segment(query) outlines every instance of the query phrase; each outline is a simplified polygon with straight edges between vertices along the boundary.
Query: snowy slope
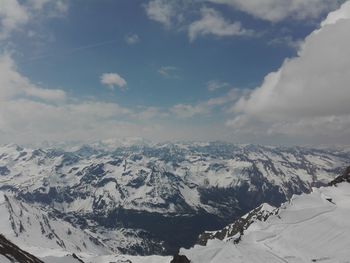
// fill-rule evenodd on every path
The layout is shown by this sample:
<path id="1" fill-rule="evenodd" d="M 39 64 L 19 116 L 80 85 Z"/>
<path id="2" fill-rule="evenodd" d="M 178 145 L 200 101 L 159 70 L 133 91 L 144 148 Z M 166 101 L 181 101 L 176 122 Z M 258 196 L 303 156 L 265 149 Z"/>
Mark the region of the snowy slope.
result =
<path id="1" fill-rule="evenodd" d="M 350 255 L 349 247 L 350 243 L 350 183 L 342 183 L 337 186 L 331 187 L 323 187 L 319 189 L 314 189 L 312 193 L 293 197 L 290 202 L 283 205 L 279 210 L 278 214 L 270 216 L 265 222 L 261 221 L 257 221 L 251 225 L 244 233 L 240 242 L 236 244 L 230 240 L 223 241 L 217 240 L 209 240 L 207 246 L 201 246 L 197 245 L 193 248 L 188 250 L 183 249 L 180 253 L 187 256 L 194 263 L 209 263 L 242 262 L 248 263 L 263 262 L 330 262 L 334 263 L 339 262 L 348 262 Z"/>
<path id="2" fill-rule="evenodd" d="M 264 202 L 277 206 L 297 193 L 309 192 L 313 186 L 325 185 L 334 178 L 350 159 L 350 153 L 344 150 L 316 149 L 297 147 L 271 147 L 255 145 L 236 145 L 225 143 L 174 143 L 153 145 L 138 139 L 122 144 L 118 141 L 106 141 L 63 150 L 56 148 L 36 149 L 10 145 L 0 146 L 0 190 L 9 192 L 24 203 L 37 208 L 50 215 L 52 219 L 68 223 L 100 240 L 108 247 L 115 251 L 139 255 L 173 253 L 181 246 L 189 247 L 195 242 L 198 235 L 205 230 L 211 230 L 221 228 Z M 180 234 L 178 229 L 184 229 Z"/>
<path id="3" fill-rule="evenodd" d="M 17 200 L 13 197 L 0 191 L 0 233 L 17 245 L 23 249 L 38 256 L 44 256 L 48 253 L 52 253 L 65 255 L 68 251 L 74 253 L 105 254 L 112 251 L 108 247 L 92 235 L 87 232 L 76 228 L 67 222 L 53 218 L 46 212 L 37 207 L 35 207 Z"/>
<path id="4" fill-rule="evenodd" d="M 43 263 L 41 260 L 23 250 L 16 245 L 11 242 L 2 235 L 0 235 L 0 263 Z"/>

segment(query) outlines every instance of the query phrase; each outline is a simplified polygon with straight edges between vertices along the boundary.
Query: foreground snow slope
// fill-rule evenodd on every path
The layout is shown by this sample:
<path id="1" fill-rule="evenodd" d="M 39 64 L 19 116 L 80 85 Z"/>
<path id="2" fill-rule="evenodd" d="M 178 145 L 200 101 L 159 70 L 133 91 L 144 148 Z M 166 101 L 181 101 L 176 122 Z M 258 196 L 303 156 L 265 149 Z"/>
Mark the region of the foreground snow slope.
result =
<path id="1" fill-rule="evenodd" d="M 310 194 L 305 194 L 298 196 L 294 196 L 290 202 L 285 204 L 280 208 L 278 213 L 269 217 L 265 222 L 257 221 L 254 223 L 245 231 L 241 241 L 237 245 L 232 241 L 209 240 L 207 246 L 197 246 L 188 250 L 182 249 L 179 253 L 187 256 L 193 263 L 211 263 L 240 262 L 245 263 L 276 262 L 321 262 L 326 263 L 349 262 L 350 254 L 350 183 L 342 183 L 337 186 L 316 189 Z"/>
<path id="2" fill-rule="evenodd" d="M 51 218 L 49 214 L 38 207 L 34 207 L 28 204 L 24 203 L 5 193 L 0 190 L 0 234 L 2 234 L 12 242 L 28 252 L 34 254 L 39 257 L 52 253 L 66 255 L 67 251 L 71 253 L 76 253 L 101 254 L 111 253 L 112 251 L 99 240 L 90 233 L 77 228 L 65 221 Z"/>

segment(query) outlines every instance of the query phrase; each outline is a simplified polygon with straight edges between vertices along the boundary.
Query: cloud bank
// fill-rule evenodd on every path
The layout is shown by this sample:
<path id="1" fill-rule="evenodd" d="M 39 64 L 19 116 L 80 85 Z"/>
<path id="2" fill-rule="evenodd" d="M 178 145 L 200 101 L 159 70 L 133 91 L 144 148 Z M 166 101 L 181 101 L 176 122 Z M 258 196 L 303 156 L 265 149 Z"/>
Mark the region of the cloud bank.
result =
<path id="1" fill-rule="evenodd" d="M 259 136 L 271 136 L 282 135 L 288 137 L 302 138 L 309 137 L 318 142 L 335 141 L 343 141 L 350 138 L 350 90 L 349 86 L 350 80 L 350 36 L 349 32 L 350 24 L 350 2 L 345 2 L 340 9 L 329 14 L 321 26 L 306 38 L 300 49 L 297 57 L 285 61 L 278 71 L 268 74 L 260 87 L 256 88 L 250 96 L 241 98 L 234 106 L 232 110 L 238 116 L 227 122 L 228 126 L 234 128 L 236 132 L 250 133 Z"/>

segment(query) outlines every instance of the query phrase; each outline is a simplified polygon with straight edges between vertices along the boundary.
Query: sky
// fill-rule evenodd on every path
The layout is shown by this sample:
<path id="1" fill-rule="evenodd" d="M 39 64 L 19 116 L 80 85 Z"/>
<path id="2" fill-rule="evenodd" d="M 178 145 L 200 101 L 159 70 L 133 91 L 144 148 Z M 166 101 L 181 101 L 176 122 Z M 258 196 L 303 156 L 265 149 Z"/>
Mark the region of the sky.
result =
<path id="1" fill-rule="evenodd" d="M 0 143 L 29 143 L 73 141 L 89 142 L 113 138 L 140 137 L 159 142 L 187 140 L 204 141 L 220 140 L 241 143 L 316 145 L 332 144 L 349 144 L 350 136 L 350 33 L 350 3 L 346 1 L 326 0 L 73 0 L 0 0 Z"/>

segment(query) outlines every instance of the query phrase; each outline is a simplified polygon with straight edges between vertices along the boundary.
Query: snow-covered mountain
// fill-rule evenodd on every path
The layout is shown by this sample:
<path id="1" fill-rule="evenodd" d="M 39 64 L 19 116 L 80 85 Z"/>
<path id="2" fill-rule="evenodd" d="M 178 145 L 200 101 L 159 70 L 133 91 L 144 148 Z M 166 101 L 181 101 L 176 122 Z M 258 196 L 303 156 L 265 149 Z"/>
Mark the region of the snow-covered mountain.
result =
<path id="1" fill-rule="evenodd" d="M 13 239 L 29 240 L 34 234 L 30 226 L 20 215 L 26 214 L 37 229 L 41 229 L 40 221 L 47 230 L 35 238 L 48 248 L 62 250 L 62 242 L 72 252 L 88 252 L 100 255 L 111 252 L 143 255 L 175 253 L 180 246 L 189 247 L 194 244 L 199 234 L 206 230 L 219 229 L 239 218 L 264 202 L 277 206 L 290 198 L 295 194 L 310 192 L 313 186 L 325 185 L 335 177 L 350 160 L 349 151 L 304 148 L 298 147 L 272 147 L 248 145 L 236 145 L 224 143 L 183 143 L 154 145 L 136 139 L 136 144 L 121 145 L 107 141 L 70 149 L 46 148 L 39 149 L 25 148 L 15 145 L 0 146 L 0 189 L 3 193 L 2 210 L 12 216 L 15 227 L 8 234 Z M 68 229 L 76 234 L 76 240 L 68 234 Z M 6 225 L 5 219 L 1 225 L 0 233 Z M 83 246 L 81 239 L 91 240 Z M 8 204 L 12 204 L 14 212 L 10 212 Z M 47 236 L 54 237 L 47 241 Z M 29 245 L 24 241 L 24 248 Z"/>
<path id="2" fill-rule="evenodd" d="M 292 263 L 321 262 L 330 262 L 335 263 L 348 262 L 350 255 L 349 247 L 350 243 L 350 183 L 350 172 L 346 180 L 341 180 L 336 182 L 345 181 L 334 186 L 315 188 L 312 193 L 295 196 L 288 202 L 284 204 L 278 209 L 272 209 L 268 207 L 266 217 L 256 218 L 240 233 L 229 232 L 237 223 L 231 224 L 224 229 L 216 232 L 206 233 L 207 241 L 205 246 L 197 245 L 188 250 L 182 249 L 179 253 L 192 263 L 213 263 L 240 262 L 244 263 L 267 262 L 275 263 L 286 262 Z M 225 233 L 224 238 L 219 234 Z"/>
<path id="3" fill-rule="evenodd" d="M 113 252 L 93 235 L 95 234 L 78 229 L 71 224 L 62 220 L 58 220 L 50 216 L 50 213 L 44 210 L 39 207 L 35 207 L 18 200 L 12 196 L 8 196 L 0 191 L 0 212 L 1 216 L 0 221 L 1 234 L 5 235 L 9 239 L 16 244 L 21 246 L 22 249 L 29 250 L 39 256 L 43 250 L 45 254 L 50 250 L 54 250 L 63 254 L 67 251 L 74 253 L 82 252 L 96 254 L 104 254 Z"/>

